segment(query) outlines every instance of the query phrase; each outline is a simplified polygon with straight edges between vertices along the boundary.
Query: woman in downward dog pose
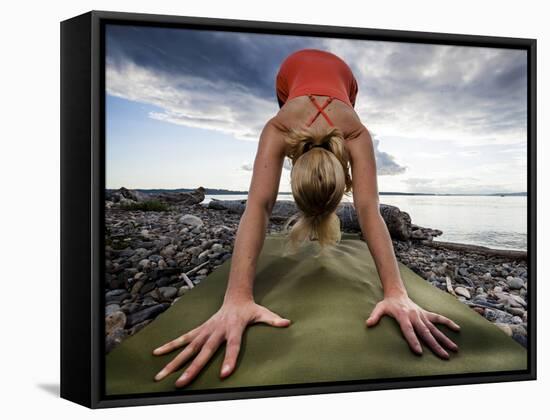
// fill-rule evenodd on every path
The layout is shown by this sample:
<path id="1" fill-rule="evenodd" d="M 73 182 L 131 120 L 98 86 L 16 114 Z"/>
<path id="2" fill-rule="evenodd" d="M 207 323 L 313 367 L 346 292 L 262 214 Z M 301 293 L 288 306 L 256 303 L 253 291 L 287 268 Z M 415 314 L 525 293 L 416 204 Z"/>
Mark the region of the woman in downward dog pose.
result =
<path id="1" fill-rule="evenodd" d="M 157 381 L 178 370 L 188 361 L 193 360 L 175 382 L 176 387 L 183 387 L 192 381 L 222 344 L 226 343 L 225 355 L 220 374 L 221 379 L 229 376 L 235 370 L 243 333 L 249 324 L 265 323 L 274 327 L 290 327 L 291 321 L 254 302 L 253 287 L 257 258 L 262 248 L 270 215 L 275 203 L 285 156 L 292 159 L 291 188 L 299 213 L 288 220 L 285 226 L 290 243 L 294 246 L 308 240 L 317 240 L 322 247 L 338 242 L 341 237 L 340 224 L 336 209 L 344 194 L 352 191 L 354 205 L 363 236 L 373 257 L 382 284 L 384 297 L 375 307 L 366 322 L 367 327 L 374 327 L 382 316 L 389 315 L 397 321 L 405 339 L 414 353 L 422 354 L 421 340 L 440 358 L 449 359 L 448 350 L 457 351 L 459 347 L 433 324 L 441 323 L 456 331 L 461 329 L 455 322 L 441 315 L 423 309 L 410 299 L 402 281 L 388 230 L 380 212 L 375 158 L 371 135 L 354 110 L 358 86 L 350 67 L 334 53 L 316 49 L 303 49 L 291 53 L 281 64 L 276 80 L 276 92 L 280 111 L 265 124 L 260 137 L 247 202 L 236 235 L 229 278 L 223 303 L 217 312 L 204 323 L 154 350 L 154 355 L 163 355 L 178 349 L 182 350 L 154 377 Z M 288 231 L 291 220 L 295 222 Z"/>

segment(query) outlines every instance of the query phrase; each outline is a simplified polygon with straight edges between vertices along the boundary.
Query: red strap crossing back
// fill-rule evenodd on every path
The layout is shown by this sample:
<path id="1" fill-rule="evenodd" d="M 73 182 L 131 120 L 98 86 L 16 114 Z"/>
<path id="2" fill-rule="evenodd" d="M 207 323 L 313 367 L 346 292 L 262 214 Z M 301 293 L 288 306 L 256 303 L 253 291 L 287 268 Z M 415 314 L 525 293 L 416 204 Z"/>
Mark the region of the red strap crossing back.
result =
<path id="1" fill-rule="evenodd" d="M 323 105 L 321 106 L 317 103 L 315 98 L 310 94 L 308 96 L 317 109 L 317 110 L 316 114 L 312 117 L 307 125 L 308 127 L 312 124 L 319 114 L 322 114 L 330 126 L 334 126 L 334 125 L 328 116 L 324 111 L 324 110 L 328 104 L 332 101 L 333 97 L 328 97 Z"/>

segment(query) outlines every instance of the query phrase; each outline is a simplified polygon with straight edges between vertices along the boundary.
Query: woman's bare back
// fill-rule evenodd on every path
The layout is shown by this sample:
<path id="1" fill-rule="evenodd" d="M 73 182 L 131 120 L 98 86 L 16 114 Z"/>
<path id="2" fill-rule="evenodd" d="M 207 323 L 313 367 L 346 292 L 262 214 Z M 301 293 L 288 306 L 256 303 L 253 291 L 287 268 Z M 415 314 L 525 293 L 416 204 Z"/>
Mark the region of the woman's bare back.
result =
<path id="1" fill-rule="evenodd" d="M 318 111 L 308 96 L 300 96 L 291 99 L 286 102 L 274 118 L 274 123 L 282 130 L 287 130 L 291 128 L 295 128 L 304 127 Z M 342 131 L 345 139 L 352 136 L 361 129 L 362 125 L 361 120 L 353 108 L 339 100 L 334 98 L 323 110 L 328 116 L 332 123 Z M 330 127 L 327 121 L 320 113 L 311 125 L 313 127 Z M 312 95 L 321 107 L 329 96 L 317 95 Z"/>

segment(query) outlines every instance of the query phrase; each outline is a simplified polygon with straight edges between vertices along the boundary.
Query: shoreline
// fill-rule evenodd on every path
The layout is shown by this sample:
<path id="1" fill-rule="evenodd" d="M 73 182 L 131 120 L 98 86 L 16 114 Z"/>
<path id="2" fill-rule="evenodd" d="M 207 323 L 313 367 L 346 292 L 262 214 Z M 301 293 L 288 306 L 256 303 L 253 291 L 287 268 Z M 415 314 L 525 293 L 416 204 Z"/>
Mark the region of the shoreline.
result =
<path id="1" fill-rule="evenodd" d="M 469 249 L 474 252 L 477 252 L 492 255 L 497 255 L 508 256 L 509 258 L 520 259 L 527 259 L 528 255 L 526 250 L 513 249 L 499 248 L 495 248 L 482 245 L 473 244 L 456 242 L 434 240 L 432 241 L 423 241 L 423 244 L 437 248 L 443 248 L 460 250 L 461 249 Z"/>
<path id="2" fill-rule="evenodd" d="M 123 209 L 120 204 L 110 200 L 106 201 L 105 216 L 105 291 L 106 353 L 127 337 L 136 333 L 168 308 L 179 298 L 232 256 L 234 240 L 241 214 L 225 209 L 215 209 L 202 205 L 199 197 L 192 204 L 172 203 L 169 211 L 147 211 Z M 527 289 L 527 263 L 525 259 L 486 253 L 501 250 L 485 247 L 462 250 L 433 245 L 434 241 L 421 238 L 399 240 L 392 238 L 396 258 L 433 286 L 451 294 L 470 308 L 496 325 L 523 346 L 527 346 L 528 314 Z M 284 222 L 279 218 L 268 222 L 267 233 L 280 233 Z M 359 230 L 342 228 L 342 232 L 355 233 L 362 240 Z"/>
<path id="3" fill-rule="evenodd" d="M 481 193 L 447 193 L 425 192 L 410 192 L 388 191 L 381 191 L 377 194 L 381 196 L 487 196 L 510 197 L 527 197 L 527 192 L 503 192 Z M 138 191 L 144 193 L 158 193 L 163 192 L 168 193 L 191 192 L 195 190 L 194 188 L 142 188 L 132 187 L 132 191 Z M 205 194 L 210 195 L 217 195 L 221 196 L 226 195 L 230 196 L 241 195 L 245 196 L 249 194 L 249 191 L 230 190 L 219 188 L 205 188 Z M 278 195 L 292 195 L 292 191 L 287 191 L 285 192 L 278 192 Z M 119 191 L 121 187 L 119 188 L 106 188 L 107 192 Z"/>
<path id="4" fill-rule="evenodd" d="M 482 245 L 458 242 L 457 242 L 435 240 L 418 240 L 417 243 L 434 248 L 441 248 L 449 250 L 460 250 L 482 254 L 502 256 L 506 258 L 515 259 L 527 259 L 528 255 L 527 251 L 514 249 L 500 248 L 495 248 Z M 352 234 L 357 232 L 348 232 Z"/>

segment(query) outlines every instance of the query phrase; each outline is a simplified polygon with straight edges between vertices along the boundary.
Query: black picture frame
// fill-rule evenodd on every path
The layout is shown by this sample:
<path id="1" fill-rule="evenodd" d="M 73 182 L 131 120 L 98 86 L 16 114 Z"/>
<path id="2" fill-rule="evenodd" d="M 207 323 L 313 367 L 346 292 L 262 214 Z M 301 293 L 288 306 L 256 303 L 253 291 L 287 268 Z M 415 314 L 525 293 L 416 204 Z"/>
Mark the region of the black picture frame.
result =
<path id="1" fill-rule="evenodd" d="M 312 394 L 516 381 L 535 380 L 536 376 L 536 165 L 536 39 L 390 30 L 289 23 L 101 11 L 91 11 L 61 22 L 60 74 L 61 78 L 61 283 L 61 397 L 91 408 L 96 408 Z M 278 34 L 318 36 L 421 43 L 522 49 L 528 52 L 528 87 L 527 100 L 528 122 L 527 162 L 528 178 L 527 199 L 528 289 L 530 310 L 528 332 L 528 370 L 518 371 L 395 379 L 346 382 L 191 392 L 179 396 L 177 392 L 109 397 L 104 394 L 104 297 L 103 291 L 105 162 L 105 45 L 104 26 L 108 23 Z"/>

